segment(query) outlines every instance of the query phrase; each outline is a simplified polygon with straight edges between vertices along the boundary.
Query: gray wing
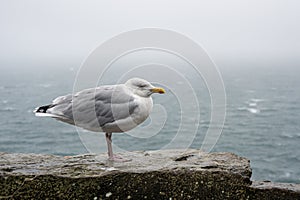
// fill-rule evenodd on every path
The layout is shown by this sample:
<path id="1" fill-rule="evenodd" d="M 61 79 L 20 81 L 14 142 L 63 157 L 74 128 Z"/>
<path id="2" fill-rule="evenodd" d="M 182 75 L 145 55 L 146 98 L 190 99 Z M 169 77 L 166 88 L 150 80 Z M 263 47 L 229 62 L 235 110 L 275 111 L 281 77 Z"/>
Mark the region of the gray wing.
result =
<path id="1" fill-rule="evenodd" d="M 56 98 L 53 102 L 54 105 L 55 106 L 48 110 L 53 114 L 59 116 L 57 119 L 74 125 L 75 124 L 86 129 L 96 131 L 101 127 L 108 123 L 110 123 L 122 119 L 124 119 L 130 116 L 138 106 L 130 92 L 125 85 L 117 85 L 115 86 L 103 86 L 95 88 L 87 89 L 79 92 L 72 96 L 71 94 L 61 97 Z"/>

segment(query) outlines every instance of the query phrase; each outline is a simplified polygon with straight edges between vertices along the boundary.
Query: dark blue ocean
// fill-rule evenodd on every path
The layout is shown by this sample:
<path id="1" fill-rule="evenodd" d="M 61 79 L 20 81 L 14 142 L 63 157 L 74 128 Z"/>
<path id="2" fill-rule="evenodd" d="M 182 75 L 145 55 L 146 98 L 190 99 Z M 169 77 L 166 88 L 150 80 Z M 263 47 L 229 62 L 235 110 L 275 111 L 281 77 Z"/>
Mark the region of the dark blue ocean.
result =
<path id="1" fill-rule="evenodd" d="M 232 152 L 250 159 L 253 172 L 252 179 L 257 180 L 268 180 L 280 182 L 287 182 L 300 183 L 300 69 L 296 67 L 276 66 L 277 67 L 268 66 L 254 67 L 237 66 L 230 68 L 224 67 L 220 69 L 225 85 L 227 98 L 227 112 L 225 124 L 222 134 L 212 151 Z M 73 66 L 68 66 L 40 68 L 18 68 L 3 66 L 0 76 L 0 152 L 40 153 L 45 154 L 68 155 L 82 154 L 88 152 L 82 143 L 75 127 L 47 118 L 36 118 L 32 112 L 35 107 L 49 103 L 57 96 L 71 93 L 78 68 Z M 131 135 L 126 133 L 113 136 L 114 143 L 127 150 L 149 150 L 160 149 L 162 145 L 168 142 L 168 138 L 173 137 L 174 131 L 177 127 L 177 120 L 178 111 L 174 109 L 173 114 L 168 113 L 167 127 L 154 137 L 141 140 L 132 139 Z M 209 124 L 209 117 L 206 106 L 207 94 L 205 94 L 201 103 L 203 107 L 199 130 L 190 147 L 191 148 L 200 148 L 203 138 L 202 133 L 206 131 Z M 170 106 L 172 100 L 166 95 L 165 97 L 156 95 L 153 100 L 163 105 Z M 99 132 L 101 141 L 101 145 L 105 139 Z M 105 152 L 106 145 L 98 148 Z"/>

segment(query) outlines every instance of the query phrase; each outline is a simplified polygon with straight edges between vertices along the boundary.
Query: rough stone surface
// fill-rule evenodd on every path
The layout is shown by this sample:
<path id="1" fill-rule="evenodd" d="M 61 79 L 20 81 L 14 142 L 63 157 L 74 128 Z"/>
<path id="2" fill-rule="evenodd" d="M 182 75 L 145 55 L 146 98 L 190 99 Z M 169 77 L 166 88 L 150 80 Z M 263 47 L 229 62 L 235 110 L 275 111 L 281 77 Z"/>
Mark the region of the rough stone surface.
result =
<path id="1" fill-rule="evenodd" d="M 266 182 L 250 182 L 251 170 L 249 160 L 230 153 L 205 153 L 198 150 L 162 150 L 155 151 L 124 153 L 119 155 L 131 160 L 127 162 L 108 162 L 106 154 L 96 155 L 89 154 L 70 157 L 63 157 L 51 155 L 21 154 L 0 153 L 0 199 L 300 199 L 300 189 L 298 184 L 281 184 Z"/>

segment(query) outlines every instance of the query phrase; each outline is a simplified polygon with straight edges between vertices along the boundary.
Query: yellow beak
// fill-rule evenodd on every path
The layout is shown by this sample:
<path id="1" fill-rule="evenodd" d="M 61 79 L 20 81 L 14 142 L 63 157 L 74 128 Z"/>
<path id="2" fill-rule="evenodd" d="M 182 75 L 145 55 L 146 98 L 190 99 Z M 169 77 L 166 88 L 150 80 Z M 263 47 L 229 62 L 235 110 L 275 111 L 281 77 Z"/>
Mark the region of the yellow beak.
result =
<path id="1" fill-rule="evenodd" d="M 162 88 L 157 87 L 155 88 L 150 89 L 151 92 L 156 93 L 164 94 L 165 92 L 166 91 Z"/>

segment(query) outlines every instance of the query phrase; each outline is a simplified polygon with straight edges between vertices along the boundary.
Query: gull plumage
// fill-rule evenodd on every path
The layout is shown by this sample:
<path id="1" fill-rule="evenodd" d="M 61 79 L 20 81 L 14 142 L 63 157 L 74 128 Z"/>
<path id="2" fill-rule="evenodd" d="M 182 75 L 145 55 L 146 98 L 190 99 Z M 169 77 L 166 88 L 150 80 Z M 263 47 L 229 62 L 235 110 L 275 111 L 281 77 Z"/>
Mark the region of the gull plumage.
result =
<path id="1" fill-rule="evenodd" d="M 164 88 L 154 87 L 152 84 L 145 80 L 140 78 L 133 78 L 122 84 L 98 86 L 100 87 L 86 89 L 76 93 L 58 97 L 50 104 L 36 108 L 35 112 L 36 116 L 40 116 L 51 117 L 63 122 L 77 126 L 90 131 L 99 132 L 105 132 L 108 149 L 108 155 L 110 160 L 115 160 L 118 158 L 113 155 L 112 148 L 112 142 L 111 137 L 113 132 L 123 132 L 131 130 L 146 120 L 152 110 L 153 104 L 151 95 L 154 93 L 165 93 Z"/>

